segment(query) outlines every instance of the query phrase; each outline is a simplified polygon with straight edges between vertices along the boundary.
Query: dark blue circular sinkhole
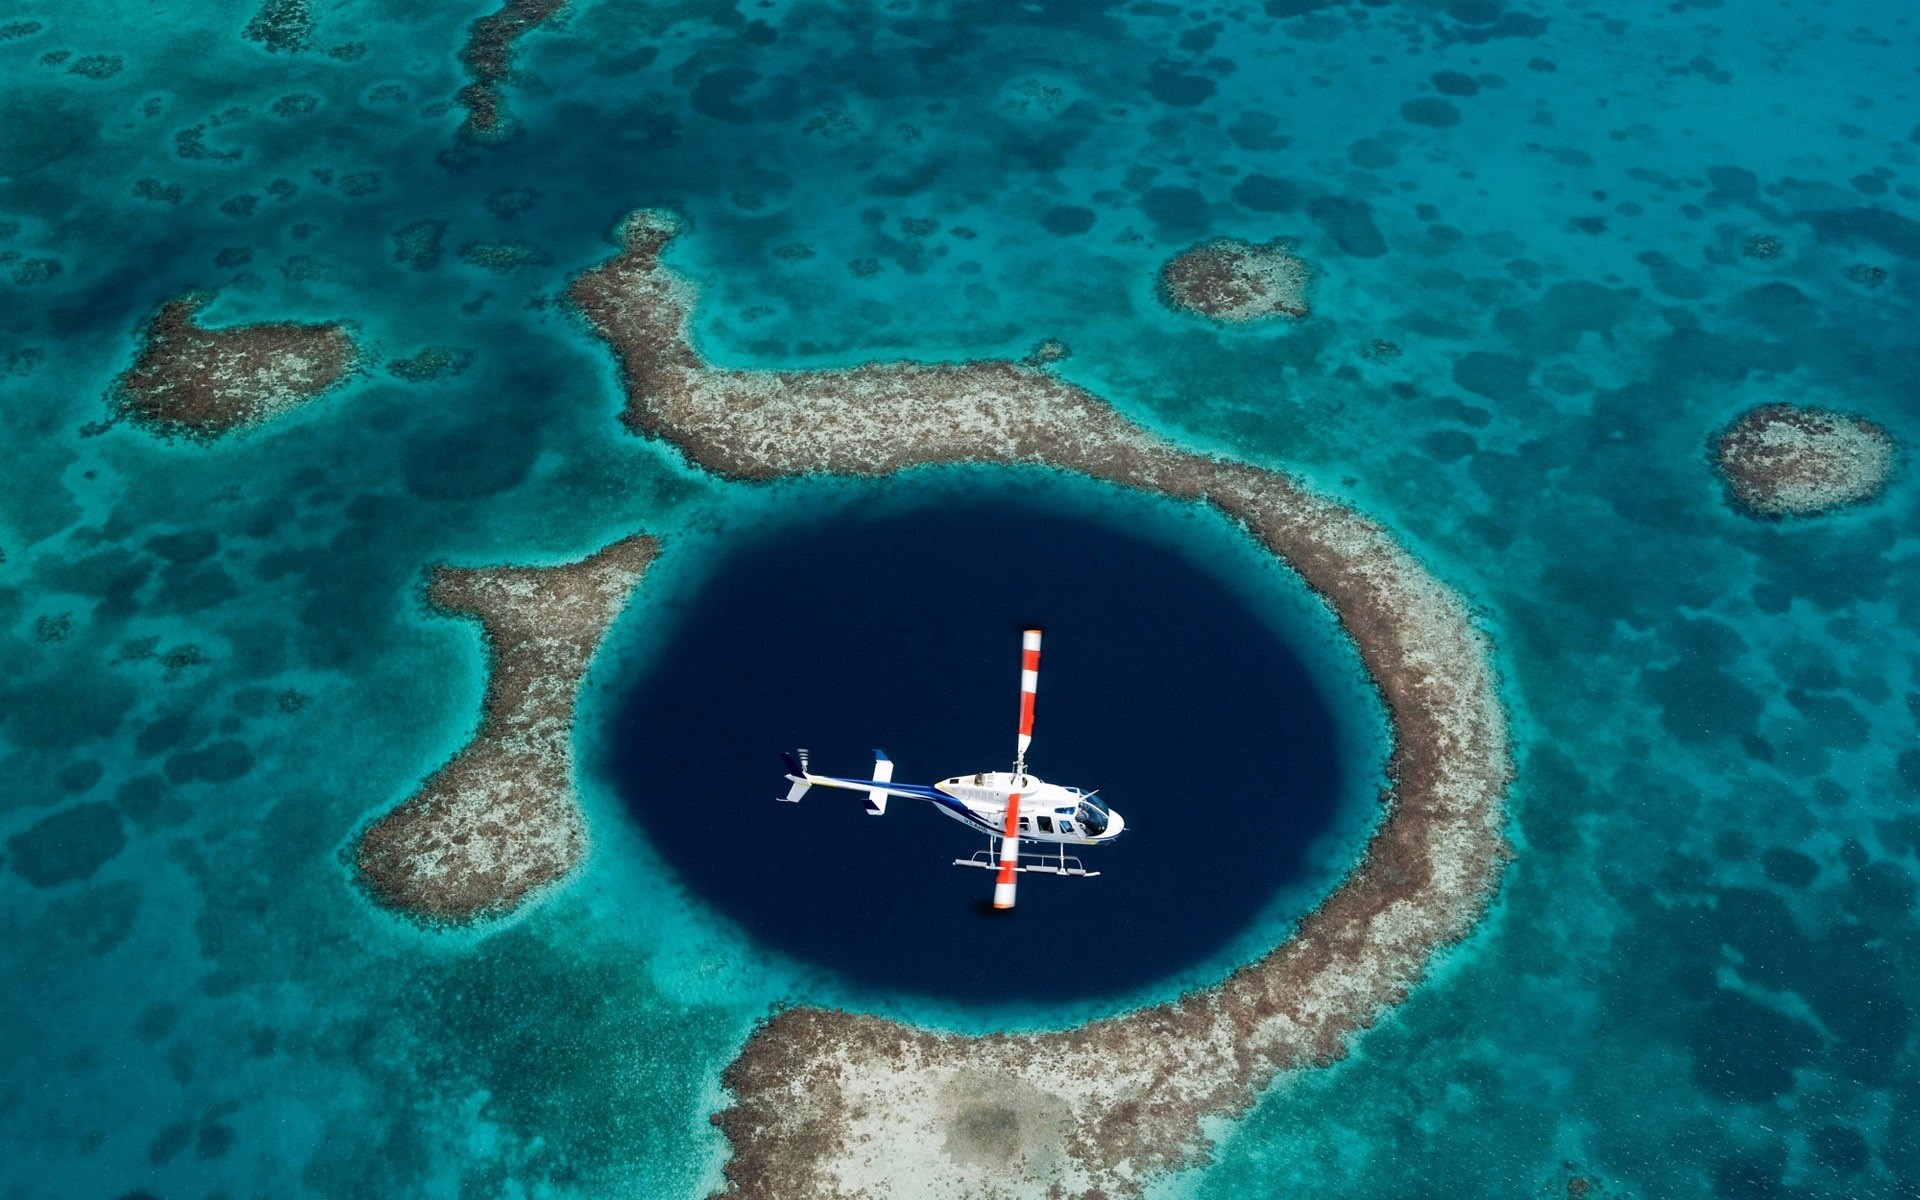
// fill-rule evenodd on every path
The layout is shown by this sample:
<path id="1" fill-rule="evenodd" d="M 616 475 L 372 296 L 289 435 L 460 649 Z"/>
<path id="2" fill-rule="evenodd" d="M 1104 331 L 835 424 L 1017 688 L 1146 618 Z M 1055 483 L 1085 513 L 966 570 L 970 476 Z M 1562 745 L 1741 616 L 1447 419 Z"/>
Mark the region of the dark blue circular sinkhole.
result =
<path id="1" fill-rule="evenodd" d="M 620 680 L 599 745 L 600 769 L 689 888 L 763 944 L 834 971 L 856 987 L 974 1003 L 1057 1002 L 1123 996 L 1218 957 L 1286 890 L 1311 882 L 1318 865 L 1309 847 L 1333 828 L 1353 782 L 1342 756 L 1354 737 L 1323 678 L 1246 592 L 1175 547 L 1168 522 L 1124 522 L 990 488 L 888 513 L 837 507 L 830 518 L 735 536 L 682 603 L 648 614 L 650 652 Z M 817 773 L 868 776 L 875 746 L 889 753 L 899 780 L 927 783 L 958 773 L 1009 768 L 1014 751 L 1020 629 L 1034 623 L 1046 631 L 1030 771 L 1051 782 L 1098 789 L 1129 823 L 1119 841 L 1075 851 L 1097 878 L 1022 875 L 1013 913 L 990 910 L 991 872 L 952 866 L 987 840 L 924 803 L 895 797 L 883 817 L 865 815 L 860 794 L 816 788 L 799 804 L 785 804 L 780 751 L 807 746 Z"/>

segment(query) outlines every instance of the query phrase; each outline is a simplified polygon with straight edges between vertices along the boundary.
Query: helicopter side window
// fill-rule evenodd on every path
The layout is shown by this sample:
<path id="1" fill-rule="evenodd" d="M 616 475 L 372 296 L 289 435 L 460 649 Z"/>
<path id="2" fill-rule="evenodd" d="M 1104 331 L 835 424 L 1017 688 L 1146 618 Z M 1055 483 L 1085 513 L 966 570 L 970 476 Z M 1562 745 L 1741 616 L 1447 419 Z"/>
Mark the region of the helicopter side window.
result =
<path id="1" fill-rule="evenodd" d="M 1029 831 L 1029 818 L 1025 817 L 1020 817 L 1018 823 L 1019 831 L 1023 833 Z"/>
<path id="2" fill-rule="evenodd" d="M 1053 821 L 1051 817 L 1043 815 L 1035 818 L 1040 831 L 1046 833 L 1050 833 L 1054 832 Z"/>

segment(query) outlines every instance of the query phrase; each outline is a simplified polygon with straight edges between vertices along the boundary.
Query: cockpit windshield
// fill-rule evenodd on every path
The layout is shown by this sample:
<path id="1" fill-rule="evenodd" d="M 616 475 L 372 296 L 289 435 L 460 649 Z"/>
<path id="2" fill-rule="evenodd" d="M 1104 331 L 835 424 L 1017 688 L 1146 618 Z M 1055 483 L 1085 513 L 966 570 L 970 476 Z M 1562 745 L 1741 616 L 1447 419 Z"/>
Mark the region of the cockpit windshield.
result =
<path id="1" fill-rule="evenodd" d="M 1106 806 L 1097 796 L 1087 795 L 1082 797 L 1076 811 L 1076 817 L 1083 830 L 1090 834 L 1097 836 L 1105 832 L 1109 823 L 1109 812 Z"/>

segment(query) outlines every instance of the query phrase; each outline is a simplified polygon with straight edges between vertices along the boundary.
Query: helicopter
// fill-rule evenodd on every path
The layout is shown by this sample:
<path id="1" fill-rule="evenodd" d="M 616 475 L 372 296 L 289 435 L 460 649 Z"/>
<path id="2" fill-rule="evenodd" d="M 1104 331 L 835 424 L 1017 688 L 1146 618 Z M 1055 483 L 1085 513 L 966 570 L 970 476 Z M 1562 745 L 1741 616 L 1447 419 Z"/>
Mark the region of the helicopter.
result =
<path id="1" fill-rule="evenodd" d="M 894 782 L 894 762 L 877 748 L 870 779 L 812 774 L 806 749 L 783 754 L 790 790 L 781 800 L 796 803 L 814 786 L 865 792 L 865 811 L 874 816 L 884 815 L 890 797 L 929 801 L 943 814 L 988 837 L 988 850 L 954 860 L 954 865 L 996 870 L 992 907 L 1002 910 L 1014 908 L 1017 874 L 1030 872 L 1082 877 L 1098 876 L 1067 851 L 1068 846 L 1092 846 L 1112 841 L 1126 830 L 1126 821 L 1094 792 L 1047 782 L 1029 773 L 1024 759 L 1031 744 L 1042 630 L 1029 628 L 1022 633 L 1021 694 L 1017 748 L 1012 770 L 956 775 L 929 785 Z"/>

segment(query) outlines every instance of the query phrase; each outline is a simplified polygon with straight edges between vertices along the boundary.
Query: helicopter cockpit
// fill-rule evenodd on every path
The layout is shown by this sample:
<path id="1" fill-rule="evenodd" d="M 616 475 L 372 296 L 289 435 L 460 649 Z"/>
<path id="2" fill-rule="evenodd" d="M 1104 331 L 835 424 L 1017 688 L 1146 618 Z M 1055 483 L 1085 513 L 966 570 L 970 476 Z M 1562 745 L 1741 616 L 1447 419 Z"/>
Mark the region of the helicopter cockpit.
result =
<path id="1" fill-rule="evenodd" d="M 1087 833 L 1096 837 L 1105 833 L 1109 824 L 1109 811 L 1105 803 L 1094 794 L 1089 793 L 1081 796 L 1076 812 L 1076 819 L 1080 827 Z"/>

